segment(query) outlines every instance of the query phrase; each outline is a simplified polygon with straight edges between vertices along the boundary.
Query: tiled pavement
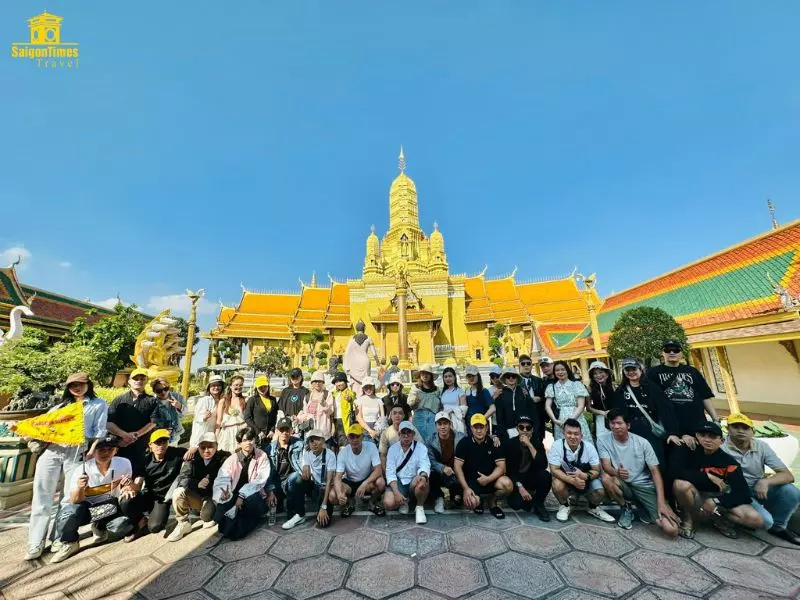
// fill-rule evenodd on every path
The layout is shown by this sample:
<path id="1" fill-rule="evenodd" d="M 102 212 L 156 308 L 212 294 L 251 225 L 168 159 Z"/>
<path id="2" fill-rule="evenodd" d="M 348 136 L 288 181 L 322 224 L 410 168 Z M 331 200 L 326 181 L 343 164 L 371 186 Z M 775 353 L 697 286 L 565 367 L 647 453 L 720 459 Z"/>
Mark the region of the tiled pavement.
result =
<path id="1" fill-rule="evenodd" d="M 628 532 L 577 511 L 568 523 L 541 523 L 535 516 L 508 511 L 506 521 L 497 521 L 490 515 L 430 514 L 427 526 L 416 527 L 412 516 L 355 516 L 345 521 L 337 518 L 326 531 L 307 524 L 285 533 L 279 526 L 260 528 L 243 541 L 220 541 L 214 531 L 197 528 L 180 543 L 168 543 L 162 535 L 149 535 L 130 544 L 114 543 L 92 548 L 84 539 L 85 549 L 64 563 L 49 566 L 43 559 L 29 563 L 24 561 L 26 527 L 12 527 L 0 532 L 0 586 L 4 600 L 190 600 L 371 599 L 432 600 L 436 599 L 517 600 L 521 598 L 553 598 L 559 600 L 591 600 L 601 598 L 629 598 L 637 600 L 683 600 L 699 598 L 740 600 L 797 597 L 800 592 L 800 550 L 763 534 L 742 534 L 741 540 L 731 541 L 710 530 L 699 529 L 696 540 L 667 540 L 652 526 L 637 524 Z"/>

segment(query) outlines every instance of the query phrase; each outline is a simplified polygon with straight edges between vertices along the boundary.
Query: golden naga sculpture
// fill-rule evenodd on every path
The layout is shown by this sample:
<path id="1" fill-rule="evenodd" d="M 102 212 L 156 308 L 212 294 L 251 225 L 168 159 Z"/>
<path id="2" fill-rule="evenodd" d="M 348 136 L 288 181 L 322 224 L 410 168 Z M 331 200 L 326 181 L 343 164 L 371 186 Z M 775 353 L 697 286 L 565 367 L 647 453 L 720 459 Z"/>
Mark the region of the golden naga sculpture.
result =
<path id="1" fill-rule="evenodd" d="M 175 326 L 179 321 L 171 316 L 169 309 L 163 311 L 155 318 L 146 325 L 136 341 L 134 355 L 130 357 L 137 367 L 147 369 L 150 378 L 163 377 L 169 382 L 171 386 L 176 386 L 180 376 L 179 362 L 185 351 L 185 339 L 180 336 L 180 330 Z"/>

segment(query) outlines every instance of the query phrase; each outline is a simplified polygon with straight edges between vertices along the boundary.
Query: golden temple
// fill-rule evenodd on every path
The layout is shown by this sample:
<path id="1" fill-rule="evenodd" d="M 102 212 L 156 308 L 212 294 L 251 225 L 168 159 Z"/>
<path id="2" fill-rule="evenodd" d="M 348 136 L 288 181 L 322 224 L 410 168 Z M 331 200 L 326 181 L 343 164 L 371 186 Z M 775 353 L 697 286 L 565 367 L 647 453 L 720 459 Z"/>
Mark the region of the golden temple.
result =
<path id="1" fill-rule="evenodd" d="M 329 280 L 329 286 L 318 286 L 315 275 L 297 294 L 253 292 L 244 288 L 237 308 L 221 306 L 216 328 L 207 335 L 212 339 L 236 338 L 247 341 L 251 358 L 268 346 L 284 347 L 295 366 L 306 365 L 308 348 L 299 337 L 317 328 L 324 333 L 333 355 L 341 356 L 360 319 L 385 360 L 395 354 L 413 363 L 456 364 L 463 361 L 480 364 L 490 362 L 489 340 L 497 323 L 507 326 L 502 348 L 511 363 L 516 355 L 547 350 L 558 336 L 576 337 L 591 320 L 590 311 L 601 303 L 592 286 L 587 286 L 574 274 L 553 280 L 523 283 L 515 281 L 515 273 L 496 279 L 486 279 L 484 271 L 476 275 L 450 274 L 443 236 L 435 222 L 430 236 L 420 227 L 416 184 L 406 173 L 406 160 L 401 147 L 398 174 L 389 189 L 389 228 L 380 240 L 373 229 L 368 236 L 361 279 Z M 400 340 L 407 338 L 405 353 Z M 408 332 L 403 335 L 404 321 Z"/>

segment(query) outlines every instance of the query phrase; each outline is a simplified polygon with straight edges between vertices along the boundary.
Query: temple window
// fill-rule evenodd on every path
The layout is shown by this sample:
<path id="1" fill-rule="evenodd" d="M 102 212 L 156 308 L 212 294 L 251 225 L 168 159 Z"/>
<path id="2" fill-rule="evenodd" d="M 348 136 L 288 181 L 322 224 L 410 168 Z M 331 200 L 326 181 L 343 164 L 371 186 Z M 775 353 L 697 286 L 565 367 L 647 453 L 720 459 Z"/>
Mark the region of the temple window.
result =
<path id="1" fill-rule="evenodd" d="M 478 360 L 482 360 L 482 350 L 479 348 L 475 350 L 475 359 Z"/>

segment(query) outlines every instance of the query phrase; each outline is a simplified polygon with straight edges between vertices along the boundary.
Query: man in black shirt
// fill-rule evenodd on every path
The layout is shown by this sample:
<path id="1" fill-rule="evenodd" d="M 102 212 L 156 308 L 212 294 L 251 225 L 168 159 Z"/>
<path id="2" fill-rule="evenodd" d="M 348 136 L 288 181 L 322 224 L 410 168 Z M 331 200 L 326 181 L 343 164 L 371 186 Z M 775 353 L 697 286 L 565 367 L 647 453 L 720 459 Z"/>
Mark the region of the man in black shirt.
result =
<path id="1" fill-rule="evenodd" d="M 290 385 L 282 390 L 278 402 L 278 410 L 283 412 L 283 415 L 291 419 L 294 425 L 294 430 L 297 431 L 297 416 L 303 409 L 305 400 L 310 393 L 308 389 L 303 386 L 303 376 L 302 371 L 298 368 L 294 368 L 289 372 Z"/>
<path id="2" fill-rule="evenodd" d="M 697 448 L 692 449 L 685 445 L 678 447 L 674 452 L 669 464 L 674 479 L 673 490 L 677 501 L 682 510 L 681 537 L 694 538 L 694 518 L 699 515 L 710 516 L 713 524 L 725 537 L 735 538 L 739 535 L 720 510 L 726 511 L 727 519 L 748 528 L 757 529 L 763 525 L 763 517 L 752 507 L 750 492 L 740 466 L 734 458 L 720 449 L 723 441 L 721 428 L 715 423 L 703 420 L 696 429 Z"/>
<path id="3" fill-rule="evenodd" d="M 218 451 L 216 437 L 213 432 L 207 432 L 200 439 L 198 446 L 198 451 L 191 460 L 183 463 L 180 470 L 172 499 L 172 504 L 176 517 L 177 525 L 167 539 L 172 542 L 178 541 L 191 531 L 192 527 L 188 519 L 191 510 L 199 511 L 204 528 L 210 528 L 217 524 L 213 521 L 216 505 L 212 499 L 213 485 L 222 464 L 230 455 L 227 451 Z"/>
<path id="4" fill-rule="evenodd" d="M 524 389 L 521 384 L 521 378 L 516 368 L 512 367 L 505 367 L 501 375 L 501 381 L 503 385 L 502 391 L 495 400 L 497 427 L 495 434 L 502 440 L 507 440 L 516 436 L 516 427 L 520 415 L 532 416 L 536 414 L 536 410 L 533 398 Z"/>
<path id="5" fill-rule="evenodd" d="M 118 456 L 130 460 L 134 477 L 142 475 L 144 466 L 147 443 L 147 435 L 155 426 L 159 401 L 155 398 L 145 393 L 144 389 L 148 374 L 146 369 L 137 368 L 130 375 L 128 382 L 130 391 L 116 397 L 111 403 L 108 410 L 107 432 L 120 437 Z"/>
<path id="6" fill-rule="evenodd" d="M 462 488 L 464 505 L 478 514 L 483 513 L 482 495 L 489 495 L 489 510 L 496 519 L 503 519 L 505 515 L 497 502 L 512 492 L 513 488 L 512 482 L 506 475 L 505 455 L 502 446 L 496 446 L 488 436 L 487 420 L 483 414 L 477 412 L 470 420 L 472 435 L 461 440 L 456 446 L 454 468 L 458 481 Z"/>
<path id="7" fill-rule="evenodd" d="M 172 498 L 171 493 L 182 466 L 185 449 L 169 446 L 170 432 L 165 429 L 158 429 L 150 435 L 149 453 L 144 464 L 144 476 L 136 476 L 129 489 L 133 494 L 122 501 L 120 507 L 121 511 L 134 526 L 134 532 L 124 538 L 127 543 L 148 532 L 153 533 L 163 530 L 167 523 Z M 147 519 L 143 516 L 145 512 L 150 512 Z"/>
<path id="8" fill-rule="evenodd" d="M 696 425 L 705 420 L 706 411 L 716 423 L 720 421 L 712 402 L 714 395 L 703 376 L 696 368 L 681 363 L 683 356 L 681 344 L 676 340 L 666 340 L 663 345 L 664 364 L 648 370 L 647 377 L 663 390 L 668 400 L 672 402 L 678 425 L 678 432 L 684 444 L 694 449 L 696 441 L 693 435 Z"/>
<path id="9" fill-rule="evenodd" d="M 304 447 L 303 440 L 292 435 L 292 420 L 284 416 L 276 425 L 277 433 L 265 450 L 268 455 L 271 465 L 271 475 L 264 488 L 266 492 L 274 492 L 273 501 L 276 505 L 276 512 L 281 511 L 290 488 L 298 484 L 302 470 L 301 464 Z"/>
<path id="10" fill-rule="evenodd" d="M 539 406 L 544 407 L 544 389 L 542 386 L 543 380 L 532 373 L 533 363 L 530 356 L 524 354 L 519 356 L 519 370 L 521 378 L 520 385 L 532 399 L 534 403 L 534 407 L 538 412 Z M 544 428 L 543 419 L 536 422 L 537 431 L 533 434 L 541 440 L 544 436 Z"/>
<path id="11" fill-rule="evenodd" d="M 554 367 L 554 363 L 553 359 L 547 356 L 542 356 L 539 360 L 539 366 L 542 377 L 539 380 L 540 387 L 536 395 L 544 400 L 535 404 L 536 411 L 536 415 L 539 419 L 538 428 L 539 439 L 543 441 L 547 424 L 551 423 L 545 411 L 545 391 L 548 385 L 556 383 L 556 379 L 553 373 Z"/>
<path id="12" fill-rule="evenodd" d="M 515 486 L 515 490 L 508 499 L 509 506 L 515 510 L 535 511 L 541 521 L 550 521 L 550 517 L 543 503 L 551 489 L 552 477 L 548 470 L 548 462 L 545 448 L 534 432 L 535 423 L 532 417 L 525 415 L 521 415 L 517 424 L 518 436 L 508 441 L 505 448 L 507 473 L 509 478 Z"/>

